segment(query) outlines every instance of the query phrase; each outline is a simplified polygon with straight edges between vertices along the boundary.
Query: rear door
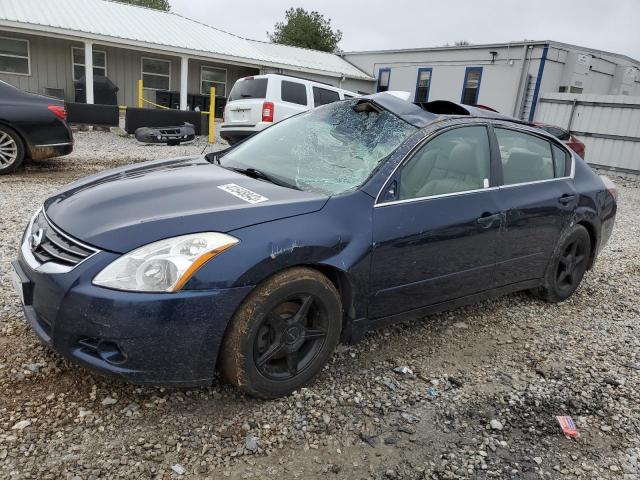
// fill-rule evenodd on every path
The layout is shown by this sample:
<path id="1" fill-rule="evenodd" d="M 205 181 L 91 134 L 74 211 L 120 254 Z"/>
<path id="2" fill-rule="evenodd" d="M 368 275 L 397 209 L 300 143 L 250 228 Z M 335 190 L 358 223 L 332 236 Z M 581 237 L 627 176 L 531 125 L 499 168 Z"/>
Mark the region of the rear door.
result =
<path id="1" fill-rule="evenodd" d="M 556 143 L 528 131 L 496 126 L 494 130 L 497 147 L 500 153 L 503 184 L 498 190 L 498 201 L 505 214 L 505 221 L 500 243 L 496 273 L 496 280 L 499 285 L 504 285 L 541 278 L 563 230 L 570 221 L 579 199 L 571 178 L 572 161 L 567 151 Z"/>
<path id="2" fill-rule="evenodd" d="M 262 107 L 267 95 L 270 79 L 267 77 L 246 77 L 237 81 L 229 94 L 228 102 L 225 111 L 225 117 L 224 122 L 226 126 L 245 127 L 252 127 L 262 120 Z"/>
<path id="3" fill-rule="evenodd" d="M 383 191 L 397 200 L 382 201 L 375 205 L 373 213 L 373 246 L 369 318 L 378 318 L 462 297 L 490 289 L 494 283 L 494 271 L 502 218 L 496 199 L 497 189 L 490 188 L 490 157 L 489 138 L 485 124 L 453 128 L 439 134 L 419 149 L 393 177 Z"/>

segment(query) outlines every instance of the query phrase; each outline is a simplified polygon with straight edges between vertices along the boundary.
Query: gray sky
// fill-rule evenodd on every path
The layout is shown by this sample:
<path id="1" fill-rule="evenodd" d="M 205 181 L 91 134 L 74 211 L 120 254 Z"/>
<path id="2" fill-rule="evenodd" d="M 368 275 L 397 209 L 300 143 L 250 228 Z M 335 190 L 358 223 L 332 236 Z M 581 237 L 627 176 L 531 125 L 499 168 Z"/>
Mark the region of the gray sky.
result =
<path id="1" fill-rule="evenodd" d="M 316 10 L 332 20 L 332 25 L 342 30 L 344 36 L 339 46 L 344 50 L 369 50 L 436 46 L 464 39 L 474 44 L 523 40 L 554 40 L 624 54 L 640 60 L 640 0 L 385 0 L 326 0 L 322 1 L 296 0 L 169 0 L 174 12 L 241 36 L 261 40 L 267 40 L 266 31 L 273 31 L 273 25 L 284 18 L 284 11 L 290 7 L 302 7 L 308 10 Z"/>

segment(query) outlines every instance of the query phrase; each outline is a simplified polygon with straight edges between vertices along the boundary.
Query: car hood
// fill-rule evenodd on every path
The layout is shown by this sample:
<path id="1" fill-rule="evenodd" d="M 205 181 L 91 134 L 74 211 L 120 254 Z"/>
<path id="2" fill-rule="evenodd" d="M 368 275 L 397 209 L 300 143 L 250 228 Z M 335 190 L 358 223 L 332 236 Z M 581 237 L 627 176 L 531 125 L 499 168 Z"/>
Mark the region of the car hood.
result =
<path id="1" fill-rule="evenodd" d="M 247 226 L 316 211 L 323 207 L 329 197 L 279 186 L 261 180 L 257 180 L 210 163 L 202 156 L 177 159 L 148 162 L 112 170 L 78 180 L 45 201 L 45 212 L 51 222 L 64 232 L 92 246 L 117 253 L 124 253 L 147 243 L 184 234 L 208 231 L 227 232 Z"/>

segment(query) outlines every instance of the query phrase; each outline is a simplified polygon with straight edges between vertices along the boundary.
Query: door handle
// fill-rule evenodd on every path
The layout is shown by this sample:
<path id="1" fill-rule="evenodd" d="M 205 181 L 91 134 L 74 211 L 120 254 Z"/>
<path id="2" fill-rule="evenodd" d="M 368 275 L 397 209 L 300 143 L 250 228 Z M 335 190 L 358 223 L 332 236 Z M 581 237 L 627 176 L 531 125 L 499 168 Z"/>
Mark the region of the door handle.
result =
<path id="1" fill-rule="evenodd" d="M 490 228 L 495 222 L 500 220 L 502 216 L 501 213 L 491 214 L 488 212 L 484 212 L 481 217 L 477 218 L 476 222 L 484 228 Z"/>
<path id="2" fill-rule="evenodd" d="M 559 197 L 558 201 L 563 205 L 567 205 L 576 199 L 576 195 L 574 194 L 565 194 L 560 197 Z"/>

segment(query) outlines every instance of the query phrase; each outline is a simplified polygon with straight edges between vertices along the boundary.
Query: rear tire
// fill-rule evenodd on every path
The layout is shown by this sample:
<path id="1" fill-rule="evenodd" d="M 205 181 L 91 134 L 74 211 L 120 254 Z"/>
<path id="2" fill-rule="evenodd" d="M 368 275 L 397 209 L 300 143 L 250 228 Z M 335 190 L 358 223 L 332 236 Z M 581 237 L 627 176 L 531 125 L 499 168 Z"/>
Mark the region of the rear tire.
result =
<path id="1" fill-rule="evenodd" d="M 21 138 L 14 130 L 1 124 L 0 126 L 0 175 L 11 173 L 18 169 L 23 162 L 25 155 L 25 148 Z"/>
<path id="2" fill-rule="evenodd" d="M 591 253 L 591 241 L 589 233 L 583 225 L 576 225 L 573 229 L 569 230 L 561 239 L 548 266 L 542 286 L 531 291 L 534 295 L 548 302 L 553 303 L 564 301 L 574 293 L 582 280 L 587 269 Z"/>
<path id="3" fill-rule="evenodd" d="M 339 294 L 333 284 L 323 274 L 308 268 L 297 267 L 279 273 L 259 285 L 239 307 L 223 340 L 219 363 L 221 371 L 227 381 L 248 394 L 259 398 L 268 399 L 286 395 L 308 383 L 320 372 L 332 354 L 338 342 L 342 325 L 342 308 Z"/>

